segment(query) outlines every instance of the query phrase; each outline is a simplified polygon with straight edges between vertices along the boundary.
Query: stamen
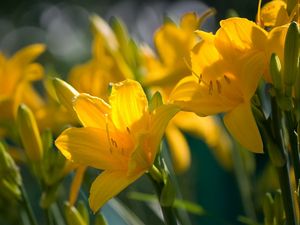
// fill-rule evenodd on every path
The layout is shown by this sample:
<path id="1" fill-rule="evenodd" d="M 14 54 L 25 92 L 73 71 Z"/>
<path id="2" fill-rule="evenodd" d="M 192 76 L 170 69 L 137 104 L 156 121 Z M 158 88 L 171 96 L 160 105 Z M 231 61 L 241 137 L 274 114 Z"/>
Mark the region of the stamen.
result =
<path id="1" fill-rule="evenodd" d="M 200 84 L 202 80 L 202 76 L 203 77 L 201 73 L 198 80 L 198 84 Z"/>
<path id="2" fill-rule="evenodd" d="M 198 78 L 199 82 L 199 85 L 202 80 L 202 75 L 199 76 L 196 72 L 193 71 L 191 65 L 189 65 L 185 57 L 184 56 L 183 60 L 187 67 L 192 73 L 192 74 Z"/>
<path id="3" fill-rule="evenodd" d="M 105 121 L 106 129 L 107 139 L 109 143 L 110 147 L 109 149 L 112 154 L 112 146 L 110 140 L 112 140 L 110 137 L 108 125 L 108 116 L 109 115 L 105 114 Z"/>
<path id="4" fill-rule="evenodd" d="M 230 78 L 229 78 L 225 75 L 224 74 L 224 78 L 227 83 L 230 84 L 231 82 Z"/>
<path id="5" fill-rule="evenodd" d="M 212 95 L 213 89 L 213 84 L 212 79 L 209 84 L 209 95 Z"/>
<path id="6" fill-rule="evenodd" d="M 221 84 L 219 80 L 216 80 L 217 89 L 219 94 L 221 94 Z"/>
<path id="7" fill-rule="evenodd" d="M 111 137 L 111 142 L 114 147 L 117 148 L 118 148 L 117 142 L 113 139 Z"/>

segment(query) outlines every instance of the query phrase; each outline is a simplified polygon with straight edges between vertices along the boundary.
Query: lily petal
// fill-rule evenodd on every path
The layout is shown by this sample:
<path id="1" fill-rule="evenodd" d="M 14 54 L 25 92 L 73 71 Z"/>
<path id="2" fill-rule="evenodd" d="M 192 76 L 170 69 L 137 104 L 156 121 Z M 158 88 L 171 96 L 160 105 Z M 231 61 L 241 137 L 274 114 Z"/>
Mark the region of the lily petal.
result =
<path id="1" fill-rule="evenodd" d="M 249 150 L 255 153 L 263 153 L 263 145 L 261 137 L 255 120 L 252 113 L 250 104 L 249 102 L 241 104 L 231 111 L 224 116 L 224 121 L 225 125 L 234 138 L 243 146 Z"/>
<path id="2" fill-rule="evenodd" d="M 274 0 L 267 3 L 262 7 L 260 16 L 261 16 L 263 23 L 266 26 L 271 26 L 271 27 L 275 26 L 279 26 L 284 24 L 288 22 L 289 20 L 289 16 L 286 9 L 287 5 L 285 1 L 278 0 Z"/>
<path id="3" fill-rule="evenodd" d="M 78 195 L 82 182 L 84 175 L 85 172 L 87 167 L 83 166 L 79 166 L 76 170 L 76 172 L 73 180 L 71 184 L 69 200 L 70 205 L 74 205 L 77 199 Z"/>
<path id="4" fill-rule="evenodd" d="M 76 96 L 73 103 L 73 107 L 76 112 L 78 117 L 83 125 L 86 127 L 91 127 L 103 129 L 107 129 L 106 128 L 109 122 L 110 130 L 111 130 L 112 123 L 108 120 L 111 110 L 110 106 L 104 101 L 101 99 L 97 97 L 92 96 L 88 94 L 81 94 L 77 96 Z"/>
<path id="5" fill-rule="evenodd" d="M 263 51 L 266 45 L 267 37 L 267 32 L 265 31 L 253 22 L 248 20 L 244 18 L 239 18 L 231 18 L 224 20 L 220 21 L 221 28 L 217 31 L 216 35 L 215 42 L 216 47 L 221 54 L 228 59 L 230 59 L 234 62 L 240 55 L 248 51 L 259 50 Z"/>
<path id="6" fill-rule="evenodd" d="M 129 80 L 125 80 L 125 81 L 113 84 L 111 95 L 109 99 L 112 110 L 111 116 L 112 120 L 116 127 L 120 130 L 125 131 L 132 127 L 133 124 L 137 124 L 146 113 L 148 104 L 148 102 L 144 92 L 141 86 L 137 81 Z M 139 125 L 145 126 L 145 121 L 140 121 L 144 123 Z"/>
<path id="7" fill-rule="evenodd" d="M 139 178 L 144 173 L 136 174 L 133 176 L 128 177 L 126 173 L 126 171 L 104 171 L 98 176 L 92 184 L 90 191 L 90 195 L 89 200 L 90 206 L 94 213 L 99 209 L 109 200 L 113 197 L 118 194 L 125 188 Z"/>
<path id="8" fill-rule="evenodd" d="M 130 143 L 125 143 L 128 142 L 128 138 L 122 138 L 122 143 L 118 143 L 124 145 L 119 147 L 120 149 L 123 148 L 123 151 L 116 149 L 108 139 L 108 134 L 106 130 L 95 128 L 91 128 L 85 127 L 83 128 L 70 128 L 66 130 L 56 139 L 55 144 L 57 147 L 67 159 L 74 161 L 74 162 L 100 169 L 112 169 L 114 170 L 127 168 L 127 158 L 125 154 L 127 149 L 131 149 Z M 120 140 L 122 135 L 117 133 L 110 132 L 109 135 L 112 140 Z"/>
<path id="9" fill-rule="evenodd" d="M 261 52 L 257 52 L 250 56 L 245 57 L 240 64 L 243 65 L 242 69 L 240 72 L 240 76 L 239 82 L 241 82 L 241 89 L 243 92 L 246 99 L 246 100 L 250 100 L 254 94 L 258 86 L 258 84 L 262 76 L 264 70 L 265 64 L 266 66 L 265 54 Z"/>
<path id="10" fill-rule="evenodd" d="M 201 116 L 210 115 L 228 111 L 235 107 L 241 100 L 239 96 L 227 96 L 222 94 L 214 93 L 210 94 L 209 89 L 206 85 L 201 82 L 200 85 L 194 76 L 190 76 L 181 80 L 171 93 L 170 97 L 170 101 L 177 105 L 179 105 L 183 110 L 188 111 L 194 112 Z"/>
<path id="11" fill-rule="evenodd" d="M 46 46 L 43 44 L 34 44 L 23 48 L 16 53 L 10 60 L 10 62 L 15 63 L 20 66 L 24 66 L 35 60 L 39 55 L 45 51 Z"/>

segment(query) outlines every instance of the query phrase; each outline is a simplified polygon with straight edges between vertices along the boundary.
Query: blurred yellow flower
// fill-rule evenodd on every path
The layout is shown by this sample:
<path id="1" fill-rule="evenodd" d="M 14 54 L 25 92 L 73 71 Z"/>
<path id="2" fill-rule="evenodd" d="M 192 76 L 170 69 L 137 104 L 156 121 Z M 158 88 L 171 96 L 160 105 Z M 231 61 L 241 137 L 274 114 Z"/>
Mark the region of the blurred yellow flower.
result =
<path id="1" fill-rule="evenodd" d="M 179 27 L 171 22 L 167 22 L 160 28 L 156 32 L 154 36 L 155 46 L 157 50 L 159 58 L 157 58 L 149 48 L 143 48 L 145 64 L 147 71 L 143 83 L 153 89 L 158 89 L 166 100 L 171 90 L 180 79 L 190 74 L 187 64 L 190 60 L 190 51 L 196 43 L 198 39 L 194 32 L 202 23 L 206 18 L 214 13 L 211 8 L 200 17 L 195 13 L 188 13 L 182 16 Z M 198 118 L 195 114 L 186 112 L 180 112 L 171 120 L 166 130 L 166 135 L 175 171 L 178 173 L 183 173 L 189 168 L 191 161 L 190 150 L 186 139 L 182 131 L 192 133 L 198 137 L 204 139 L 213 150 L 217 158 L 220 159 L 221 164 L 230 167 L 230 154 L 224 155 L 229 152 L 230 142 L 229 138 L 221 134 L 219 125 L 215 122 L 213 118 Z M 213 128 L 214 132 L 200 132 L 205 126 Z M 213 138 L 217 135 L 222 135 L 218 138 Z M 220 144 L 223 140 L 224 144 Z M 199 132 L 192 132 L 196 130 Z"/>
<path id="2" fill-rule="evenodd" d="M 151 52 L 149 48 L 144 48 L 143 52 L 145 64 L 147 70 L 146 75 L 143 81 L 143 84 L 151 86 L 156 86 L 173 87 L 182 77 L 189 75 L 189 71 L 186 63 L 189 62 L 189 52 L 196 43 L 198 39 L 194 32 L 209 15 L 213 14 L 213 10 L 209 10 L 200 17 L 195 13 L 188 13 L 182 16 L 179 26 L 172 22 L 168 21 L 154 33 L 154 43 L 158 54 L 158 58 Z"/>
<path id="3" fill-rule="evenodd" d="M 96 179 L 92 185 L 90 193 L 90 205 L 93 211 L 97 211 L 103 204 L 141 176 L 152 166 L 154 160 L 164 131 L 169 121 L 178 111 L 178 107 L 171 105 L 163 105 L 150 112 L 148 109 L 148 102 L 143 90 L 138 82 L 130 80 L 127 80 L 113 85 L 108 104 L 102 99 L 85 94 L 78 95 L 74 100 L 74 108 L 80 120 L 84 126 L 83 128 L 70 128 L 64 131 L 57 139 L 55 143 L 58 148 L 66 158 L 83 165 L 90 166 L 99 169 L 104 170 Z"/>
<path id="4" fill-rule="evenodd" d="M 205 116 L 220 113 L 225 113 L 224 122 L 230 133 L 246 148 L 254 152 L 263 152 L 262 141 L 254 118 L 252 114 L 250 101 L 255 92 L 264 69 L 265 64 L 264 44 L 266 44 L 267 38 L 266 32 L 254 23 L 245 19 L 239 18 L 233 18 L 221 21 L 221 27 L 215 35 L 199 31 L 199 33 L 203 40 L 195 46 L 191 53 L 191 59 L 193 76 L 186 77 L 180 81 L 171 94 L 171 101 L 181 106 L 183 110 L 196 112 L 199 116 Z"/>
<path id="5" fill-rule="evenodd" d="M 17 52 L 10 58 L 5 57 L 1 52 L 0 55 L 0 122 L 4 121 L 8 119 L 12 119 L 16 116 L 17 109 L 20 103 L 24 103 L 32 109 L 36 109 L 40 106 L 42 101 L 31 85 L 33 81 L 40 80 L 43 76 L 43 67 L 39 64 L 33 62 L 38 56 L 44 52 L 45 48 L 44 44 L 35 44 L 25 47 Z"/>
<path id="6" fill-rule="evenodd" d="M 92 59 L 85 63 L 81 65 L 75 66 L 71 71 L 69 75 L 68 82 L 77 90 L 81 93 L 88 93 L 94 96 L 100 97 L 106 100 L 108 97 L 108 87 L 110 82 L 118 82 L 123 80 L 127 78 L 132 78 L 133 76 L 132 71 L 126 63 L 124 57 L 120 51 L 120 47 L 115 34 L 104 20 L 94 15 L 91 19 L 93 28 L 93 35 L 94 37 L 92 49 Z"/>
<path id="7" fill-rule="evenodd" d="M 259 6 L 257 18 L 257 22 L 262 26 L 271 27 L 275 27 L 283 25 L 289 23 L 293 20 L 297 20 L 299 24 L 299 12 L 300 6 L 299 1 L 296 5 L 292 11 L 290 15 L 289 14 L 287 10 L 287 2 L 283 0 L 273 0 L 267 3 L 260 9 L 260 3 Z"/>

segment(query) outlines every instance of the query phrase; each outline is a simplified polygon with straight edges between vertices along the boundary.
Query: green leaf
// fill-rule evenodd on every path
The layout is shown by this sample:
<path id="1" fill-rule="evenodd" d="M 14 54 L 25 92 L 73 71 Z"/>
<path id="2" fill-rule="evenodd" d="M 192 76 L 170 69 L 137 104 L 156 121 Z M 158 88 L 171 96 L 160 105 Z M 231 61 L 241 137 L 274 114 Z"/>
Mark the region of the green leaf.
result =
<path id="1" fill-rule="evenodd" d="M 242 223 L 248 225 L 263 225 L 259 223 L 255 221 L 254 221 L 251 219 L 247 217 L 243 216 L 239 216 L 237 220 Z"/>
<path id="2" fill-rule="evenodd" d="M 200 216 L 202 216 L 206 214 L 206 213 L 205 209 L 201 206 L 195 203 L 189 201 L 177 199 L 175 199 L 173 206 L 173 208 L 181 209 L 185 210 L 190 213 L 193 214 Z M 155 194 L 148 194 L 137 192 L 131 192 L 128 194 L 128 198 L 138 201 L 151 202 L 157 202 L 158 204 L 158 200 Z"/>

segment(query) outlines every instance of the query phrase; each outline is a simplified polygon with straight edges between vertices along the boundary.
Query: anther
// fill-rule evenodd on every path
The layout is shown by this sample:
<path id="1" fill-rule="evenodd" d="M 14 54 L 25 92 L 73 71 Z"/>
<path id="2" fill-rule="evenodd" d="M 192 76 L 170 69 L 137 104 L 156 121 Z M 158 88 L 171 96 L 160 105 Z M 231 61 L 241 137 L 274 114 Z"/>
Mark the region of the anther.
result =
<path id="1" fill-rule="evenodd" d="M 198 80 L 198 84 L 200 84 L 202 80 L 202 76 L 203 77 L 201 73 Z"/>
<path id="2" fill-rule="evenodd" d="M 224 77 L 225 81 L 229 84 L 231 83 L 231 81 L 225 74 Z"/>
<path id="3" fill-rule="evenodd" d="M 127 132 L 130 134 L 131 133 L 129 128 L 127 126 L 126 128 Z"/>

